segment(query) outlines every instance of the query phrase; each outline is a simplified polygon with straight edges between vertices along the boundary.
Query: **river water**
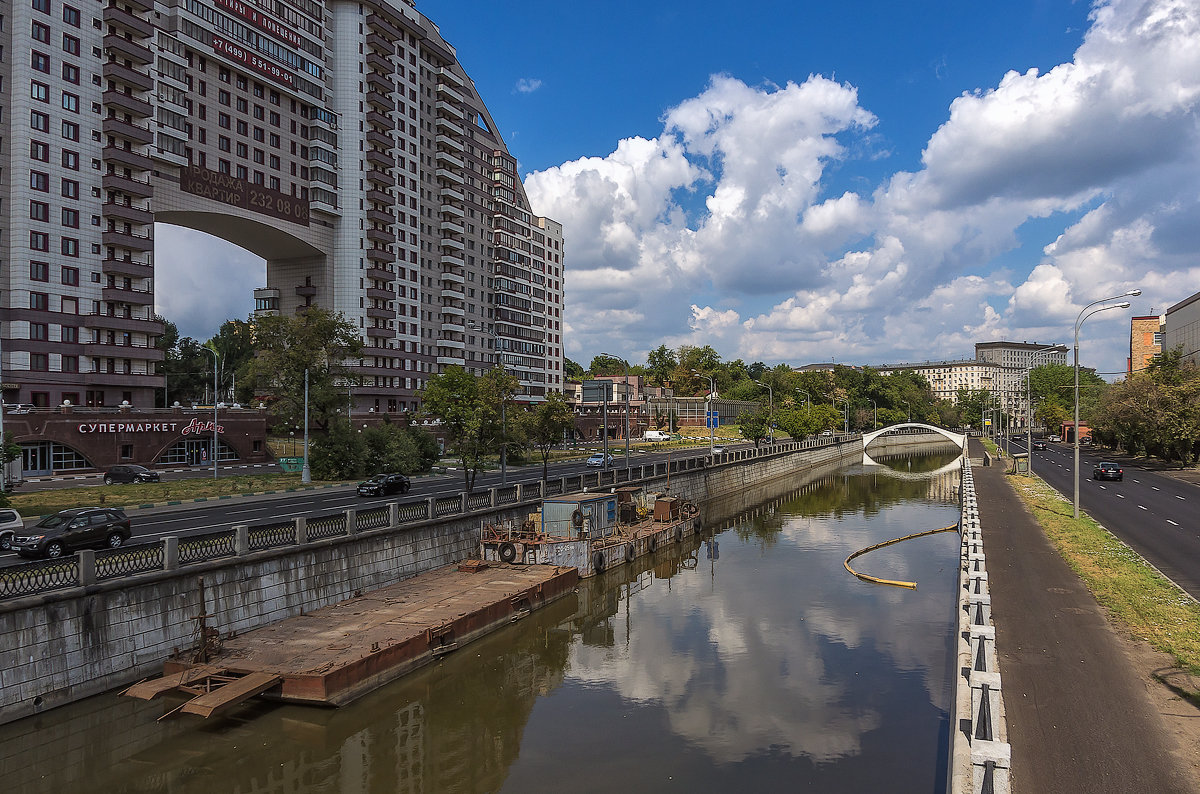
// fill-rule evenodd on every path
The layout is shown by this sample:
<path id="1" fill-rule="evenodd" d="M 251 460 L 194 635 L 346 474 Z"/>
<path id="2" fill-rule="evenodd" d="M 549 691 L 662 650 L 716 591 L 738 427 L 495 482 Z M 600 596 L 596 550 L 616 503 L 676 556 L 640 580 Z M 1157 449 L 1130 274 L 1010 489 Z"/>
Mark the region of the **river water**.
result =
<path id="1" fill-rule="evenodd" d="M 941 471 L 954 456 L 930 456 L 820 472 L 757 504 L 758 492 L 705 508 L 706 536 L 582 583 L 577 593 L 347 707 L 328 711 L 258 702 L 225 719 L 202 722 L 189 717 L 155 721 L 170 707 L 105 695 L 0 729 L 0 765 L 9 791 L 212 792 L 424 792 L 927 792 L 944 790 L 951 696 L 958 536 L 951 532 L 908 541 L 854 559 L 856 570 L 886 579 L 918 582 L 916 590 L 870 584 L 847 574 L 842 563 L 852 552 L 882 541 L 956 522 L 958 472 Z"/>

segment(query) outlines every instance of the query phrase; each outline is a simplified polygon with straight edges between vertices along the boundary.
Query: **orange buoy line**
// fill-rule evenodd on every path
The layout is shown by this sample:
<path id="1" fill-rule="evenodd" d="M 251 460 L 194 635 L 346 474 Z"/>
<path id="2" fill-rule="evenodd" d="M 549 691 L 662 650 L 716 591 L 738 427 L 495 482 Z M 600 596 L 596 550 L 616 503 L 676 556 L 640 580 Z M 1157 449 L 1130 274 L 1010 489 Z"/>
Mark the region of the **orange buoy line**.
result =
<path id="1" fill-rule="evenodd" d="M 846 558 L 844 565 L 847 571 L 859 579 L 870 583 L 900 587 L 916 590 L 917 582 L 911 582 L 885 579 L 858 572 L 850 566 L 850 561 L 859 556 L 884 547 L 905 541 L 930 535 L 951 531 L 958 531 L 959 523 L 941 528 L 917 533 L 902 537 L 889 540 L 867 547 L 855 552 Z"/>

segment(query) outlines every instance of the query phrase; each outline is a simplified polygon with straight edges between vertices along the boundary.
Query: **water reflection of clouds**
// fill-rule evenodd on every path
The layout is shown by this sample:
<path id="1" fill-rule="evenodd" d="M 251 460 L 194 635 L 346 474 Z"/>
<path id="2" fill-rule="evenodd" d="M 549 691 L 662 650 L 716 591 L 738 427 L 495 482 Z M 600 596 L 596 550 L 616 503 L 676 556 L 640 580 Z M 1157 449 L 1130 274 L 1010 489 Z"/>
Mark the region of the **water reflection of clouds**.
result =
<path id="1" fill-rule="evenodd" d="M 719 536 L 721 559 L 715 563 L 715 585 L 702 547 L 698 569 L 640 591 L 610 620 L 616 636 L 612 648 L 573 645 L 569 676 L 585 684 L 610 686 L 628 700 L 661 705 L 674 732 L 705 751 L 716 763 L 733 763 L 773 749 L 823 762 L 859 753 L 862 735 L 879 727 L 883 718 L 862 687 L 883 686 L 900 671 L 918 673 L 934 703 L 941 707 L 946 680 L 945 634 L 950 624 L 955 535 L 914 540 L 915 548 L 890 547 L 870 555 L 870 564 L 893 578 L 942 577 L 916 592 L 867 585 L 845 573 L 841 563 L 852 551 L 891 537 L 931 528 L 931 515 L 953 521 L 951 510 L 920 503 L 895 505 L 869 518 L 852 513 L 833 518 L 791 515 L 787 507 L 747 521 L 768 522 L 759 532 L 776 530 L 773 547 L 766 554 L 752 533 L 743 542 L 734 531 Z"/>

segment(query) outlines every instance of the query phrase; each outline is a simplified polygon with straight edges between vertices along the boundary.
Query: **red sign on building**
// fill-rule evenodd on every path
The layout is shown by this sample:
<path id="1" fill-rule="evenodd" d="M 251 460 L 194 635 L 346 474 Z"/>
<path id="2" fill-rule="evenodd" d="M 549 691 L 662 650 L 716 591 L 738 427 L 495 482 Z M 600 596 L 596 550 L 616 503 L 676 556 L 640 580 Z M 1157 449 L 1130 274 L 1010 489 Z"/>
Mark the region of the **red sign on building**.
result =
<path id="1" fill-rule="evenodd" d="M 216 5 L 233 13 L 267 33 L 297 49 L 302 46 L 302 39 L 298 34 L 278 21 L 264 15 L 256 9 L 239 0 L 216 0 Z"/>
<path id="2" fill-rule="evenodd" d="M 294 86 L 293 75 L 281 65 L 271 62 L 252 52 L 241 45 L 215 35 L 211 38 L 214 51 L 240 62 L 264 75 L 290 87 Z"/>

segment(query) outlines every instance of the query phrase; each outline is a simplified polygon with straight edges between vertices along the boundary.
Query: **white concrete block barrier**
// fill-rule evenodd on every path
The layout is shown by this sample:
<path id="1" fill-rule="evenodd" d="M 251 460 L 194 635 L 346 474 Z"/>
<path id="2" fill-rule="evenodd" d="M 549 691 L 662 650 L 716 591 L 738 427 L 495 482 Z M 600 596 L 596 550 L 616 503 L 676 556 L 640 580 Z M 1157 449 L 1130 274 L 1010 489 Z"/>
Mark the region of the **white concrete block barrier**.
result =
<path id="1" fill-rule="evenodd" d="M 970 460 L 964 457 L 962 469 L 960 535 L 960 586 L 958 591 L 957 678 L 954 697 L 948 777 L 951 794 L 1006 794 L 1011 791 L 1011 749 L 1007 739 L 1002 684 L 991 613 L 991 600 L 983 536 Z"/>

